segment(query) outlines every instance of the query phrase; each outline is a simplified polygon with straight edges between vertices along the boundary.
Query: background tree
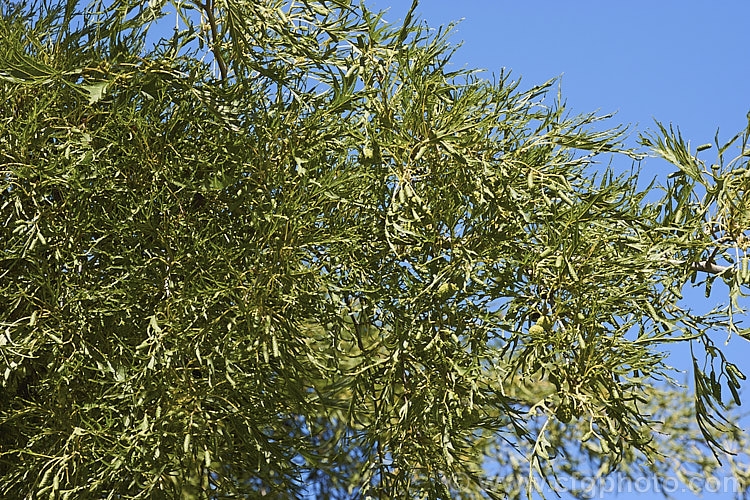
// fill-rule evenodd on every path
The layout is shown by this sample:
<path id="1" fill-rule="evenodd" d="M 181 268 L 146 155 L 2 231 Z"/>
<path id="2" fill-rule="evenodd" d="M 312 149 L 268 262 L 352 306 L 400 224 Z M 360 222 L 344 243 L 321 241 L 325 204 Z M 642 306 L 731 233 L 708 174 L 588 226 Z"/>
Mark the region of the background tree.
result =
<path id="1" fill-rule="evenodd" d="M 725 329 L 736 336 L 749 334 L 733 322 L 742 288 L 748 284 L 747 132 L 719 148 L 718 162 L 707 169 L 679 135 L 663 127 L 642 141 L 679 168 L 655 204 L 636 188 L 637 173 L 620 175 L 592 168 L 606 154 L 638 155 L 621 147 L 624 129 L 599 130 L 596 115 L 568 116 L 560 99 L 547 99 L 552 82 L 524 91 L 504 73 L 492 81 L 477 79 L 471 71 L 448 71 L 452 48 L 444 30 L 432 31 L 409 16 L 398 26 L 351 2 L 216 1 L 171 3 L 177 22 L 171 35 L 151 44 L 165 3 L 119 0 L 82 6 L 71 2 L 3 4 L 0 38 L 1 265 L 0 493 L 10 498 L 232 498 L 279 497 L 475 498 L 527 496 L 544 481 L 561 490 L 569 477 L 603 477 L 616 471 L 635 477 L 706 477 L 719 472 L 717 459 L 727 459 L 742 491 L 749 480 L 743 459 L 726 453 L 746 449 L 729 402 L 739 403 L 739 369 L 727 361 L 711 337 Z M 695 276 L 730 285 L 730 306 L 699 316 L 680 305 L 681 290 Z M 679 385 L 664 360 L 663 345 L 689 341 L 694 348 L 695 393 Z M 724 157 L 739 142 L 739 157 Z"/>

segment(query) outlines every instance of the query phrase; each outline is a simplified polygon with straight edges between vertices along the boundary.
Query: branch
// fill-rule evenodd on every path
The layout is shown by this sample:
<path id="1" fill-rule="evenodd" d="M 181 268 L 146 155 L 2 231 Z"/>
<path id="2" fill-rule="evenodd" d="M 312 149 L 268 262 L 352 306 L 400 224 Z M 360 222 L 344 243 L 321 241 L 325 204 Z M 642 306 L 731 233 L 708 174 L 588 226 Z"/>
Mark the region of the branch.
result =
<path id="1" fill-rule="evenodd" d="M 700 272 L 704 272 L 712 274 L 720 274 L 732 268 L 734 266 L 723 266 L 716 264 L 714 260 L 716 255 L 721 249 L 721 244 L 727 241 L 732 241 L 730 237 L 725 236 L 715 241 L 715 246 L 708 259 L 692 263 L 690 267 L 694 270 Z M 688 262 L 685 260 L 678 260 L 670 259 L 666 262 L 676 266 L 682 266 Z"/>
<path id="2" fill-rule="evenodd" d="M 196 2 L 197 6 L 203 10 L 206 14 L 211 31 L 211 36 L 212 40 L 211 49 L 214 55 L 214 57 L 219 67 L 222 81 L 226 81 L 228 72 L 226 64 L 219 50 L 217 25 L 214 13 L 214 0 L 206 0 L 206 3 Z"/>
<path id="3" fill-rule="evenodd" d="M 732 266 L 724 266 L 716 264 L 708 260 L 703 260 L 705 261 L 700 261 L 691 263 L 690 267 L 694 270 L 700 272 L 704 272 L 712 274 L 720 274 L 732 268 Z M 688 262 L 685 260 L 681 260 L 669 259 L 665 261 L 672 265 L 677 266 L 681 266 L 686 264 Z"/>

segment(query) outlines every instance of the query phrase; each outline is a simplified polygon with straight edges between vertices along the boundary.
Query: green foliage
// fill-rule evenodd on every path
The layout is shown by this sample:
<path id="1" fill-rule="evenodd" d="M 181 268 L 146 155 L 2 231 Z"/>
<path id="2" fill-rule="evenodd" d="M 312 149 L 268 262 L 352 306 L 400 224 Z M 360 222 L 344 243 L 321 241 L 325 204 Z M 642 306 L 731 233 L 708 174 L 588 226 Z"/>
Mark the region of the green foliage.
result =
<path id="1" fill-rule="evenodd" d="M 719 472 L 716 459 L 744 446 L 724 387 L 738 404 L 740 371 L 716 348 L 711 336 L 721 329 L 748 336 L 733 320 L 748 281 L 747 253 L 747 131 L 738 157 L 724 165 L 725 145 L 710 173 L 679 137 L 664 128 L 643 142 L 682 170 L 665 185 L 664 199 L 651 205 L 636 187 L 637 174 L 595 173 L 593 166 L 604 154 L 637 155 L 622 148 L 624 129 L 600 130 L 596 115 L 570 116 L 560 101 L 547 99 L 554 81 L 525 91 L 505 73 L 490 82 L 451 67 L 449 32 L 429 30 L 409 15 L 403 25 L 388 25 L 379 14 L 345 0 L 319 2 L 245 1 L 169 2 L 173 13 L 161 19 L 168 2 L 106 2 L 82 7 L 72 0 L 57 6 L 4 4 L 0 26 L 0 286 L 0 493 L 9 498 L 296 498 L 517 498 L 540 488 L 541 480 L 561 490 L 560 476 L 600 478 L 616 471 L 635 477 L 706 477 Z M 707 273 L 730 284 L 731 303 L 701 316 L 679 304 L 686 281 Z M 686 341 L 696 349 L 694 395 L 675 382 L 661 346 Z M 150 46 L 154 27 L 178 15 L 172 36 Z M 732 470 L 744 489 L 748 477 L 742 457 L 731 457 Z"/>

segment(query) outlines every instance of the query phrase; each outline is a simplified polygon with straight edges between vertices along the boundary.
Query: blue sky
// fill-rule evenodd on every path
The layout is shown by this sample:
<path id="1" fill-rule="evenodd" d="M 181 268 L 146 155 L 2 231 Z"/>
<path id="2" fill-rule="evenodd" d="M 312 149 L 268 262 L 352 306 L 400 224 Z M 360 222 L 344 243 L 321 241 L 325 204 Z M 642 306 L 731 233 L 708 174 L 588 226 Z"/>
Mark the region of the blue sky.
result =
<path id="1" fill-rule="evenodd" d="M 463 19 L 456 28 L 453 40 L 465 42 L 454 58 L 454 64 L 498 72 L 502 68 L 509 69 L 528 86 L 562 75 L 563 94 L 571 110 L 579 112 L 617 112 L 616 121 L 637 125 L 641 129 L 653 126 L 653 119 L 676 124 L 696 145 L 711 141 L 718 127 L 728 137 L 744 128 L 750 105 L 750 3 L 744 0 L 714 2 L 661 0 L 617 2 L 587 1 L 536 1 L 424 0 L 417 11 L 431 27 Z M 365 3 L 375 8 L 391 8 L 387 18 L 401 18 L 412 2 L 406 0 L 373 0 Z"/>
<path id="2" fill-rule="evenodd" d="M 424 0 L 416 12 L 433 28 L 460 20 L 453 36 L 454 43 L 464 42 L 452 60 L 455 67 L 486 68 L 488 77 L 504 68 L 522 81 L 523 89 L 562 75 L 562 96 L 573 113 L 617 112 L 611 124 L 627 123 L 633 128 L 630 145 L 637 146 L 637 132 L 655 128 L 654 119 L 677 126 L 693 146 L 712 142 L 718 128 L 720 140 L 726 140 L 745 128 L 750 107 L 750 0 L 734 0 L 717 2 L 664 0 L 613 2 L 587 0 L 566 2 L 556 1 Z M 718 285 L 708 300 L 701 289 L 685 295 L 688 304 L 698 310 L 707 310 L 727 300 L 726 287 Z M 750 343 L 735 336 L 725 348 L 729 358 L 747 373 L 750 369 Z M 390 21 L 402 19 L 412 0 L 370 0 L 365 3 L 373 9 L 391 9 L 385 18 Z M 641 492 L 602 493 L 598 498 L 629 499 L 660 496 L 644 485 L 621 485 Z M 643 162 L 642 175 L 650 181 L 655 175 L 661 179 L 674 168 L 661 161 L 651 159 Z M 689 368 L 688 346 L 674 348 L 676 353 L 668 360 L 675 366 Z M 731 492 L 707 492 L 703 498 L 733 499 Z M 680 500 L 698 498 L 692 494 L 676 491 L 673 497 Z M 716 344 L 723 347 L 724 338 L 719 332 Z M 740 304 L 749 308 L 750 300 L 740 299 Z M 712 159 L 709 149 L 702 158 Z"/>

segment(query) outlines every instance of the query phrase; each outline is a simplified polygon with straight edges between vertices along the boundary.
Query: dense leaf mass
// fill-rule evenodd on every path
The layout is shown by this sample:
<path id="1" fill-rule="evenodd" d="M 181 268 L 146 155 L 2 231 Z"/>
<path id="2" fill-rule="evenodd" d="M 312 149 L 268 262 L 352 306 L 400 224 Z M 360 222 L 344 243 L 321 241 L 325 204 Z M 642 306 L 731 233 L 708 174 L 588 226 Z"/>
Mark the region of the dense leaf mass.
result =
<path id="1" fill-rule="evenodd" d="M 749 478 L 742 458 L 725 454 L 745 446 L 728 405 L 745 376 L 713 344 L 721 329 L 747 336 L 733 321 L 748 273 L 747 132 L 720 148 L 718 164 L 709 171 L 677 133 L 663 127 L 642 142 L 681 169 L 667 183 L 658 203 L 651 186 L 639 192 L 637 173 L 622 175 L 593 168 L 603 156 L 641 157 L 622 147 L 623 129 L 602 130 L 595 115 L 572 116 L 548 93 L 554 82 L 524 90 L 505 73 L 487 81 L 455 64 L 445 30 L 431 30 L 409 15 L 403 24 L 387 25 L 381 15 L 346 0 L 306 1 L 108 2 L 83 6 L 70 2 L 3 4 L 0 37 L 0 492 L 4 498 L 322 498 L 517 498 L 544 486 L 586 494 L 560 478 L 601 478 L 615 472 L 664 481 L 675 475 L 687 482 L 721 473 L 717 459 L 726 457 L 741 491 Z M 697 276 L 723 280 L 730 286 L 730 305 L 699 316 L 680 304 L 682 287 Z M 693 393 L 674 382 L 663 345 L 688 341 L 694 349 Z M 740 142 L 740 157 L 724 161 L 728 147 Z M 177 26 L 170 32 L 162 27 L 177 15 Z"/>

